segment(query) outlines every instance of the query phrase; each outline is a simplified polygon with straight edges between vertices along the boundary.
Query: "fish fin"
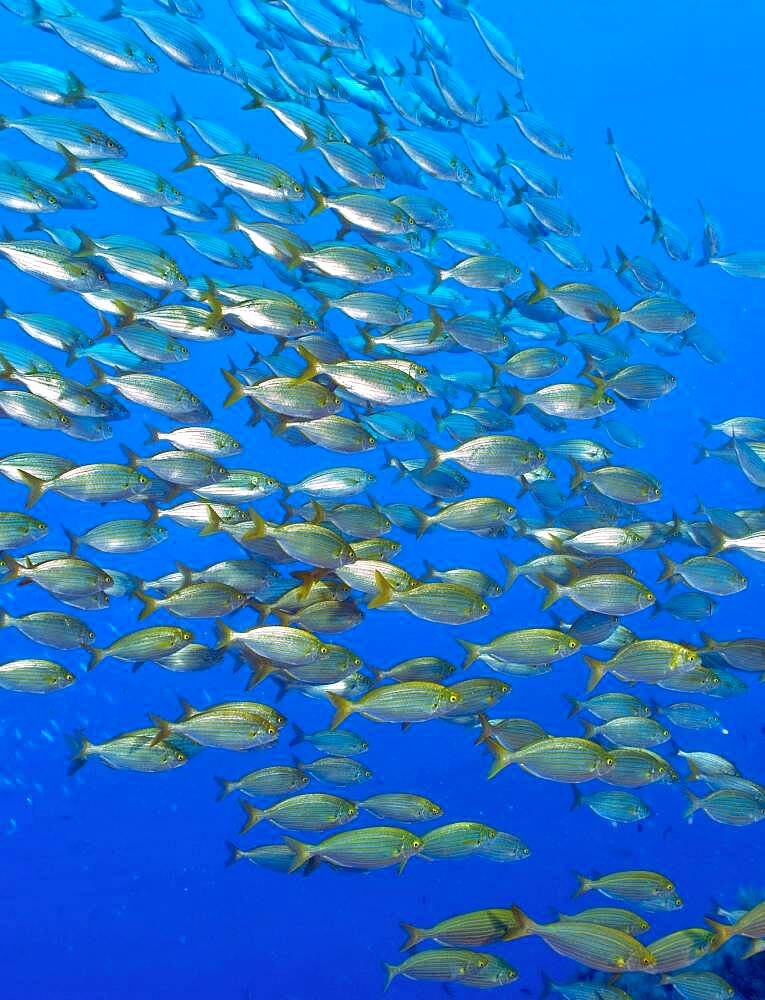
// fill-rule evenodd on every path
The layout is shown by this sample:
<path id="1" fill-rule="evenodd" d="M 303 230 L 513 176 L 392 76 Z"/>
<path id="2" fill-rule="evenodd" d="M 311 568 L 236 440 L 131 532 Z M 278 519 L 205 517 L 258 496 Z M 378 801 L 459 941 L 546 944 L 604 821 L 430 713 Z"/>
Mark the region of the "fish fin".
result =
<path id="1" fill-rule="evenodd" d="M 63 157 L 65 162 L 64 167 L 60 170 L 56 176 L 56 180 L 63 180 L 75 173 L 80 169 L 80 161 L 64 146 L 60 143 L 56 143 L 56 151 Z"/>
<path id="2" fill-rule="evenodd" d="M 581 719 L 579 721 L 583 728 L 583 738 L 591 741 L 596 734 L 597 726 L 587 720 Z"/>
<path id="3" fill-rule="evenodd" d="M 288 875 L 297 870 L 312 858 L 312 845 L 306 844 L 287 836 L 283 837 L 284 843 L 294 852 L 294 858 L 287 871 Z"/>
<path id="4" fill-rule="evenodd" d="M 39 499 L 46 488 L 46 481 L 20 470 L 19 475 L 22 484 L 26 486 L 28 491 L 25 508 L 30 509 Z"/>
<path id="5" fill-rule="evenodd" d="M 199 531 L 199 537 L 205 537 L 218 532 L 221 530 L 221 520 L 211 504 L 206 504 L 208 517 L 206 525 Z"/>
<path id="6" fill-rule="evenodd" d="M 489 720 L 485 713 L 478 713 L 477 717 L 481 727 L 481 732 L 475 741 L 475 745 L 479 745 L 487 741 L 487 739 L 492 738 L 492 728 Z"/>
<path id="7" fill-rule="evenodd" d="M 518 573 L 516 564 L 503 554 L 501 554 L 500 559 L 505 569 L 505 580 L 503 588 L 503 593 L 506 593 L 510 588 L 517 577 Z"/>
<path id="8" fill-rule="evenodd" d="M 724 924 L 711 918 L 705 917 L 705 921 L 715 933 L 712 950 L 716 951 L 732 937 L 738 933 L 737 924 Z"/>
<path id="9" fill-rule="evenodd" d="M 90 647 L 90 659 L 86 668 L 88 672 L 92 671 L 105 656 L 107 652 L 103 649 L 96 648 L 94 647 Z"/>
<path id="10" fill-rule="evenodd" d="M 528 304 L 532 305 L 537 303 L 548 297 L 549 293 L 549 289 L 534 271 L 530 271 L 530 276 L 535 287 L 533 291 L 527 300 Z"/>
<path id="11" fill-rule="evenodd" d="M 567 694 L 562 695 L 571 706 L 567 719 L 572 719 L 581 711 L 583 707 L 582 703 L 572 696 Z"/>
<path id="12" fill-rule="evenodd" d="M 146 429 L 149 436 L 143 444 L 147 445 L 155 443 L 159 440 L 159 430 L 146 423 L 145 424 Z"/>
<path id="13" fill-rule="evenodd" d="M 570 461 L 574 472 L 569 485 L 570 492 L 573 492 L 581 487 L 585 480 L 585 473 L 583 468 L 575 459 L 571 458 Z"/>
<path id="14" fill-rule="evenodd" d="M 471 642 L 458 638 L 457 637 L 457 642 L 461 645 L 466 652 L 466 656 L 462 665 L 463 670 L 468 669 L 476 660 L 480 658 L 482 648 L 480 644 Z"/>
<path id="15" fill-rule="evenodd" d="M 382 965 L 387 978 L 382 992 L 386 992 L 390 986 L 393 980 L 399 973 L 399 967 L 387 962 L 383 962 Z"/>
<path id="16" fill-rule="evenodd" d="M 375 571 L 375 582 L 377 589 L 377 593 L 368 601 L 368 608 L 375 609 L 384 605 L 392 600 L 395 595 L 395 591 L 389 582 L 379 571 Z"/>
<path id="17" fill-rule="evenodd" d="M 241 799 L 240 804 L 246 815 L 246 819 L 238 834 L 242 835 L 246 833 L 263 819 L 265 814 L 265 810 L 256 807 L 245 800 Z"/>
<path id="18" fill-rule="evenodd" d="M 244 397 L 245 393 L 243 384 L 237 379 L 233 372 L 221 368 L 220 371 L 228 385 L 230 391 L 223 404 L 223 408 L 227 408 L 237 402 Z"/>
<path id="19" fill-rule="evenodd" d="M 196 709 L 188 700 L 181 696 L 178 696 L 178 700 L 181 708 L 181 714 L 179 717 L 178 721 L 185 721 L 198 714 Z"/>
<path id="20" fill-rule="evenodd" d="M 79 545 L 79 538 L 65 526 L 64 531 L 69 542 L 69 556 L 75 556 Z"/>
<path id="21" fill-rule="evenodd" d="M 306 367 L 295 379 L 295 384 L 301 384 L 313 378 L 319 371 L 319 363 L 317 358 L 306 348 L 301 345 L 297 345 L 296 350 L 301 357 L 306 363 Z"/>
<path id="22" fill-rule="evenodd" d="M 265 99 L 264 95 L 259 92 L 249 84 L 245 84 L 245 88 L 250 95 L 251 99 L 248 103 L 242 106 L 241 110 L 248 110 L 257 109 L 263 107 Z"/>
<path id="23" fill-rule="evenodd" d="M 325 194 L 317 188 L 309 185 L 308 184 L 307 191 L 312 200 L 313 204 L 308 213 L 309 218 L 318 214 L 325 210 L 328 206 Z"/>
<path id="24" fill-rule="evenodd" d="M 399 951 L 406 951 L 414 947 L 427 937 L 427 932 L 408 923 L 404 922 L 400 922 L 400 927 L 406 932 L 407 937 L 401 946 Z"/>
<path id="25" fill-rule="evenodd" d="M 80 729 L 65 738 L 71 750 L 68 775 L 72 775 L 85 765 L 91 745 L 86 736 L 84 730 Z"/>
<path id="26" fill-rule="evenodd" d="M 229 795 L 233 789 L 233 783 L 219 776 L 215 776 L 215 780 L 219 787 L 219 792 L 216 797 L 216 801 L 220 801 Z"/>
<path id="27" fill-rule="evenodd" d="M 595 688 L 607 671 L 608 661 L 603 661 L 584 654 L 582 658 L 588 668 L 589 672 L 588 682 L 586 688 L 586 692 L 591 692 Z"/>
<path id="28" fill-rule="evenodd" d="M 597 306 L 607 318 L 607 322 L 600 333 L 606 333 L 618 325 L 622 322 L 622 315 L 618 307 L 611 306 L 603 302 L 598 302 Z"/>
<path id="29" fill-rule="evenodd" d="M 662 562 L 662 572 L 657 582 L 661 582 L 672 579 L 675 575 L 676 568 L 675 563 L 666 556 L 663 552 L 659 551 L 658 554 Z"/>
<path id="30" fill-rule="evenodd" d="M 199 154 L 196 153 L 186 139 L 181 136 L 179 140 L 186 156 L 184 160 L 174 168 L 174 172 L 180 172 L 191 168 L 197 165 L 199 161 Z"/>
<path id="31" fill-rule="evenodd" d="M 585 894 L 593 888 L 593 884 L 590 879 L 575 871 L 572 873 L 578 882 L 577 890 L 573 894 L 572 898 L 576 898 L 583 894 Z"/>
<path id="32" fill-rule="evenodd" d="M 427 453 L 428 457 L 425 465 L 420 472 L 420 476 L 424 477 L 430 474 L 443 460 L 443 451 L 432 443 L 422 438 L 421 443 Z"/>
<path id="33" fill-rule="evenodd" d="M 235 633 L 226 623 L 220 620 L 216 620 L 215 625 L 217 629 L 217 639 L 216 648 L 226 648 L 230 646 L 233 641 Z"/>
<path id="34" fill-rule="evenodd" d="M 431 525 L 432 521 L 429 515 L 417 508 L 413 508 L 412 511 L 417 522 L 416 537 L 421 538 Z M 432 572 L 433 567 L 427 564 Z"/>
<path id="35" fill-rule="evenodd" d="M 545 594 L 540 610 L 545 610 L 552 606 L 562 596 L 559 585 L 544 574 L 539 574 L 537 580 L 544 590 Z"/>
<path id="36" fill-rule="evenodd" d="M 515 755 L 500 744 L 498 740 L 492 736 L 488 736 L 484 741 L 494 759 L 487 775 L 487 780 L 491 780 L 502 770 L 507 766 L 515 761 Z"/>
<path id="37" fill-rule="evenodd" d="M 244 853 L 231 841 L 227 841 L 226 845 L 229 851 L 229 854 L 225 862 L 224 866 L 229 867 L 244 857 Z"/>
<path id="38" fill-rule="evenodd" d="M 293 722 L 294 737 L 289 744 L 290 747 L 300 744 L 306 741 L 306 735 L 305 733 L 298 724 Z"/>
<path id="39" fill-rule="evenodd" d="M 376 124 L 376 130 L 370 139 L 368 143 L 369 146 L 374 146 L 381 143 L 390 137 L 390 133 L 387 124 L 378 112 L 373 112 L 373 116 Z"/>
<path id="40" fill-rule="evenodd" d="M 142 606 L 138 616 L 138 621 L 143 621 L 157 610 L 158 604 L 157 599 L 146 594 L 137 587 L 133 594 L 141 603 Z"/>
<path id="41" fill-rule="evenodd" d="M 329 728 L 333 730 L 337 729 L 355 710 L 355 706 L 353 702 L 339 695 L 332 693 L 328 693 L 327 697 L 335 709 L 335 714 L 332 719 Z"/>
<path id="42" fill-rule="evenodd" d="M 170 735 L 170 722 L 149 712 L 148 717 L 152 724 L 157 730 L 157 732 L 150 742 L 149 746 L 152 747 L 159 743 Z"/>
<path id="43" fill-rule="evenodd" d="M 511 910 L 515 922 L 513 927 L 508 928 L 501 941 L 510 941 L 522 937 L 533 935 L 538 930 L 536 926 L 516 904 L 511 906 Z"/>
<path id="44" fill-rule="evenodd" d="M 688 804 L 684 812 L 683 817 L 685 819 L 690 819 L 695 813 L 697 811 L 702 808 L 702 798 L 696 795 L 689 789 L 685 788 L 683 790 L 688 800 Z"/>

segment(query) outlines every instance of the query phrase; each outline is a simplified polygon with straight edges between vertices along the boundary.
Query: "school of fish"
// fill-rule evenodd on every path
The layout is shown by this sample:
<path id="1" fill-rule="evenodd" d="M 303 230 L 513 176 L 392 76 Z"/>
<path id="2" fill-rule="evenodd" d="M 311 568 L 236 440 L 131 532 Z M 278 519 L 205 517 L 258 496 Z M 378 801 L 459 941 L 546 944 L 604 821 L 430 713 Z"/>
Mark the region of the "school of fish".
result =
<path id="1" fill-rule="evenodd" d="M 499 863 L 521 861 L 534 849 L 513 833 L 457 816 L 410 788 L 365 797 L 363 756 L 379 725 L 433 724 L 433 737 L 476 742 L 476 770 L 492 778 L 515 765 L 534 796 L 540 779 L 570 784 L 574 803 L 612 826 L 643 822 L 652 812 L 640 791 L 658 781 L 676 786 L 676 812 L 735 827 L 765 818 L 765 787 L 730 761 L 703 749 L 704 733 L 725 724 L 708 700 L 740 695 L 765 674 L 765 639 L 708 633 L 717 602 L 743 591 L 765 557 L 765 510 L 706 507 L 679 513 L 655 476 L 629 458 L 641 446 L 640 413 L 682 385 L 664 361 L 686 350 L 719 364 L 723 354 L 671 278 L 673 263 L 694 258 L 694 244 L 655 204 L 649 181 L 604 127 L 606 147 L 665 258 L 661 265 L 616 246 L 598 269 L 578 245 L 581 226 L 565 207 L 565 163 L 575 150 L 529 101 L 522 61 L 503 25 L 473 0 L 229 0 L 244 33 L 237 53 L 215 36 L 215 7 L 181 0 L 84 12 L 67 0 L 2 0 L 2 7 L 61 40 L 61 65 L 9 59 L 0 63 L 4 97 L 0 132 L 25 136 L 29 160 L 0 155 L 0 205 L 4 210 L 0 413 L 8 446 L 16 423 L 39 433 L 39 451 L 3 450 L 1 626 L 39 644 L 41 655 L 0 664 L 2 691 L 76 698 L 77 670 L 51 659 L 59 651 L 85 651 L 88 671 L 151 663 L 172 674 L 245 665 L 250 679 L 234 700 L 197 707 L 182 698 L 179 718 L 126 718 L 124 733 L 85 731 L 72 736 L 72 774 L 91 761 L 135 772 L 173 771 L 200 753 L 282 746 L 283 763 L 252 769 L 221 756 L 218 798 L 239 795 L 245 820 L 228 858 L 286 874 L 318 867 L 367 871 L 470 856 Z M 714 1000 L 734 994 L 722 977 L 692 967 L 736 936 L 751 939 L 751 955 L 765 948 L 765 904 L 698 926 L 646 941 L 651 912 L 682 909 L 681 887 L 662 872 L 635 870 L 580 877 L 574 896 L 599 893 L 605 903 L 543 921 L 539 902 L 517 899 L 406 929 L 401 959 L 385 964 L 386 977 L 499 988 L 535 972 L 515 969 L 513 940 L 532 935 L 575 963 L 576 982 L 546 986 L 569 1000 L 629 999 L 615 979 L 625 972 L 655 977 L 682 997 Z M 190 72 L 223 77 L 231 106 L 248 108 L 252 127 L 240 136 L 159 86 L 155 105 L 132 95 L 115 71 L 113 90 L 94 89 L 66 66 L 68 49 L 121 73 L 160 73 L 168 59 Z M 353 648 L 352 629 L 379 609 L 433 624 L 453 637 L 454 663 L 427 653 L 431 626 L 422 625 L 422 656 L 372 667 Z M 733 416 L 705 423 L 697 456 L 732 464 L 750 484 L 765 488 L 765 417 Z M 556 732 L 512 714 L 512 689 L 565 668 L 573 689 Z M 726 251 L 718 222 L 702 207 L 701 265 L 738 277 L 765 278 L 765 251 Z M 498 99 L 478 93 L 452 53 L 451 35 L 475 32 L 508 81 Z M 509 590 L 538 587 L 539 619 L 479 642 L 471 630 Z M 500 576 L 450 563 L 447 530 L 491 540 Z M 492 225 L 473 228 L 438 199 L 441 184 L 455 185 L 491 213 Z M 16 582 L 40 589 L 61 608 L 13 615 L 2 598 Z M 93 526 L 80 534 L 48 517 L 48 494 L 89 506 Z M 155 549 L 167 560 L 164 576 L 142 578 L 120 569 L 120 557 Z M 136 137 L 177 150 L 175 170 L 163 173 L 130 152 Z M 113 233 L 101 203 L 113 195 L 136 207 L 133 231 Z M 294 477 L 286 483 L 270 473 L 268 444 L 274 437 L 294 450 Z M 405 40 L 396 52 L 379 49 L 363 31 L 367 10 Z M 297 693 L 326 701 L 326 729 L 303 732 Z M 201 396 L 184 384 L 183 364 L 202 355 L 210 373 Z M 426 533 L 443 535 L 442 561 L 422 564 L 417 541 Z M 140 236 L 144 210 L 166 215 L 162 244 Z M 16 271 L 39 281 L 40 301 L 23 302 L 13 286 Z M 233 405 L 242 418 L 238 437 L 217 427 L 216 414 Z M 62 318 L 74 296 L 91 309 L 87 329 Z M 665 614 L 687 625 L 687 643 L 661 637 Z M 201 551 L 194 569 L 173 559 L 173 539 Z M 109 636 L 109 608 L 134 617 L 134 627 Z M 259 143 L 258 124 L 275 118 L 283 144 Z M 654 572 L 637 576 L 629 554 L 654 551 Z M 286 747 L 288 717 L 298 743 L 320 756 L 302 761 Z M 88 465 L 69 458 L 68 438 L 89 443 Z M 210 563 L 208 535 L 239 553 Z M 172 253 L 182 240 L 197 266 L 186 274 Z M 48 531 L 65 529 L 66 549 L 44 549 Z M 679 752 L 674 737 L 692 733 L 701 749 Z M 573 279 L 553 285 L 542 275 L 563 265 Z M 120 440 L 122 462 L 102 459 L 111 438 Z M 369 451 L 378 462 L 374 473 L 353 458 Z M 541 613 L 565 600 L 565 620 Z M 650 504 L 660 501 L 666 519 L 652 521 Z M 257 263 L 267 284 L 248 283 Z M 256 825 L 264 843 L 243 838 Z"/>

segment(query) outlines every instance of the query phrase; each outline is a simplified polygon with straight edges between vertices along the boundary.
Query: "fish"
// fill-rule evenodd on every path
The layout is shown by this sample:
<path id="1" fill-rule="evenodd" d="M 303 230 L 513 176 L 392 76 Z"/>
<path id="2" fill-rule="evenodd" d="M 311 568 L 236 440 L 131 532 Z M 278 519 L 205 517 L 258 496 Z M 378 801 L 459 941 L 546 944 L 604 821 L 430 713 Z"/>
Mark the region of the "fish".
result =
<path id="1" fill-rule="evenodd" d="M 17 659 L 0 664 L 0 686 L 3 690 L 33 694 L 46 694 L 69 687 L 76 679 L 75 675 L 67 669 L 49 660 L 33 659 Z"/>
<path id="2" fill-rule="evenodd" d="M 388 963 L 383 963 L 387 978 L 384 990 L 388 988 L 393 979 L 400 975 L 416 981 L 447 982 L 464 982 L 467 976 L 474 974 L 488 966 L 491 956 L 466 949 L 447 948 L 426 950 L 413 954 L 398 966 Z"/>
<path id="3" fill-rule="evenodd" d="M 247 832 L 263 820 L 283 829 L 307 831 L 321 831 L 334 828 L 352 821 L 356 816 L 358 811 L 355 803 L 337 796 L 320 793 L 307 793 L 287 798 L 264 809 L 258 808 L 245 800 L 241 801 L 247 817 L 239 835 Z"/>
<path id="4" fill-rule="evenodd" d="M 422 847 L 422 840 L 410 832 L 400 828 L 383 826 L 362 828 L 333 835 L 317 844 L 306 844 L 288 837 L 284 837 L 284 842 L 295 853 L 289 871 L 294 872 L 315 857 L 342 868 L 369 870 L 395 866 L 402 872 L 410 858 L 417 855 Z"/>

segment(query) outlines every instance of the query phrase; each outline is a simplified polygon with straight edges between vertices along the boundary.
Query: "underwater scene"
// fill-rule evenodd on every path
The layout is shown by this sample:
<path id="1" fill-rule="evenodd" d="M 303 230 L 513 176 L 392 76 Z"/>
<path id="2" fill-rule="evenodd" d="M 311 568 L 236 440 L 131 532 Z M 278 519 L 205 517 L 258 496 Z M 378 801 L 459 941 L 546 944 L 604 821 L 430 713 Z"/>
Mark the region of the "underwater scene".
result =
<path id="1" fill-rule="evenodd" d="M 755 2 L 507 3 L 502 0 L 113 0 L 0 0 L 0 764 L 0 845 L 4 854 L 3 1000 L 305 1000 L 498 996 L 576 1000 L 765 1000 L 765 613 L 765 398 L 762 387 L 765 258 L 760 87 L 765 10 Z"/>

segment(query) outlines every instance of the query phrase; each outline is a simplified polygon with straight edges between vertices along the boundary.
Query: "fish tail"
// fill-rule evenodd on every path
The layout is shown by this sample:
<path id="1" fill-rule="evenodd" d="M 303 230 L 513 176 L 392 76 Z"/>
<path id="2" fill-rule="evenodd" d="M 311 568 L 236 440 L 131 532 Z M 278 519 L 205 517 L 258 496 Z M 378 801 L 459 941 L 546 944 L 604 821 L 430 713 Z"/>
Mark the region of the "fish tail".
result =
<path id="1" fill-rule="evenodd" d="M 199 532 L 199 537 L 205 537 L 215 533 L 221 530 L 221 522 L 220 518 L 214 509 L 211 504 L 207 504 L 207 523 Z"/>
<path id="2" fill-rule="evenodd" d="M 234 783 L 231 782 L 221 777 L 217 776 L 214 779 L 219 787 L 219 792 L 216 797 L 216 801 L 220 801 L 226 797 L 232 792 Z"/>
<path id="3" fill-rule="evenodd" d="M 597 305 L 607 318 L 607 322 L 601 332 L 605 333 L 617 326 L 622 320 L 621 312 L 618 307 L 612 306 L 602 302 L 598 302 Z"/>
<path id="4" fill-rule="evenodd" d="M 374 146 L 379 144 L 386 140 L 390 135 L 387 124 L 384 120 L 378 113 L 374 113 L 374 117 L 376 126 L 376 130 L 369 141 L 368 146 Z"/>
<path id="5" fill-rule="evenodd" d="M 222 375 L 229 387 L 230 391 L 223 404 L 223 408 L 227 408 L 237 402 L 245 396 L 244 389 L 242 384 L 236 377 L 232 371 L 221 368 L 220 370 Z"/>
<path id="6" fill-rule="evenodd" d="M 487 775 L 487 781 L 493 778 L 508 765 L 515 762 L 515 754 L 509 751 L 497 740 L 492 736 L 488 736 L 484 741 L 491 753 L 494 759 Z"/>
<path id="7" fill-rule="evenodd" d="M 106 650 L 92 647 L 90 649 L 90 659 L 86 668 L 88 672 L 92 671 L 101 661 L 106 656 Z"/>
<path id="8" fill-rule="evenodd" d="M 287 873 L 292 873 L 304 865 L 312 856 L 312 845 L 306 844 L 288 836 L 283 836 L 284 843 L 293 851 L 294 857 Z"/>
<path id="9" fill-rule="evenodd" d="M 549 289 L 534 271 L 530 271 L 530 276 L 534 284 L 534 290 L 528 298 L 528 304 L 534 304 L 541 301 L 547 297 L 549 293 Z"/>
<path id="10" fill-rule="evenodd" d="M 658 578 L 658 582 L 662 582 L 674 578 L 676 566 L 674 562 L 667 557 L 663 552 L 659 551 L 658 554 L 662 562 L 662 572 Z"/>
<path id="11" fill-rule="evenodd" d="M 553 605 L 562 596 L 560 588 L 556 582 L 552 580 L 544 574 L 540 574 L 537 579 L 543 588 L 545 595 L 541 606 L 541 610 L 545 610 Z"/>
<path id="12" fill-rule="evenodd" d="M 315 132 L 308 125 L 304 124 L 302 126 L 305 138 L 298 146 L 296 152 L 304 152 L 318 147 L 319 145 L 318 139 Z"/>
<path id="13" fill-rule="evenodd" d="M 68 774 L 72 775 L 85 765 L 92 744 L 87 739 L 84 730 L 80 729 L 66 737 L 71 753 Z"/>
<path id="14" fill-rule="evenodd" d="M 66 535 L 69 542 L 69 556 L 75 556 L 79 545 L 79 538 L 69 529 L 64 526 L 64 532 Z"/>
<path id="15" fill-rule="evenodd" d="M 424 439 L 421 442 L 428 455 L 427 461 L 420 474 L 422 476 L 427 476 L 443 461 L 443 453 L 441 448 Z"/>
<path id="16" fill-rule="evenodd" d="M 501 144 L 497 143 L 496 145 L 498 156 L 494 163 L 494 169 L 498 171 L 502 169 L 508 165 L 508 157 L 506 151 Z"/>
<path id="17" fill-rule="evenodd" d="M 368 608 L 375 609 L 384 605 L 389 602 L 394 596 L 394 592 L 393 588 L 387 579 L 378 571 L 375 572 L 375 583 L 378 590 L 368 603 Z"/>
<path id="18" fill-rule="evenodd" d="M 583 805 L 584 798 L 580 790 L 575 785 L 571 785 L 572 797 L 572 802 L 569 811 L 573 811 Z"/>
<path id="19" fill-rule="evenodd" d="M 166 228 L 161 231 L 161 235 L 176 235 L 178 232 L 178 227 L 173 218 L 165 213 L 166 224 L 167 222 Z"/>
<path id="20" fill-rule="evenodd" d="M 699 420 L 701 424 L 704 429 L 704 437 L 708 436 L 712 432 L 713 428 L 712 422 L 700 416 Z"/>
<path id="21" fill-rule="evenodd" d="M 699 635 L 702 642 L 702 651 L 711 651 L 717 648 L 715 641 L 711 636 L 700 630 Z"/>
<path id="22" fill-rule="evenodd" d="M 244 853 L 231 841 L 227 841 L 226 843 L 229 853 L 224 866 L 229 867 L 244 857 Z"/>
<path id="23" fill-rule="evenodd" d="M 328 208 L 325 195 L 317 188 L 309 185 L 307 189 L 308 193 L 312 200 L 313 204 L 308 213 L 309 217 L 315 216 Z"/>
<path id="24" fill-rule="evenodd" d="M 567 718 L 570 719 L 575 717 L 582 709 L 582 703 L 573 696 L 566 694 L 562 695 L 571 707 Z"/>
<path id="25" fill-rule="evenodd" d="M 390 986 L 393 980 L 399 973 L 399 967 L 387 962 L 383 962 L 382 965 L 387 978 L 382 992 L 386 992 Z"/>
<path id="26" fill-rule="evenodd" d="M 413 513 L 417 522 L 416 537 L 420 539 L 428 529 L 432 522 L 430 516 L 424 512 L 414 507 Z M 433 567 L 428 564 L 429 569 L 432 571 Z"/>
<path id="27" fill-rule="evenodd" d="M 244 535 L 245 540 L 263 537 L 266 533 L 266 524 L 262 517 L 254 508 L 250 508 L 250 519 L 252 527 L 248 528 Z"/>
<path id="28" fill-rule="evenodd" d="M 75 173 L 80 169 L 80 161 L 64 146 L 60 143 L 56 144 L 57 151 L 64 159 L 64 165 L 56 176 L 56 180 L 63 180 Z"/>
<path id="29" fill-rule="evenodd" d="M 232 644 L 235 633 L 227 624 L 218 619 L 215 623 L 217 630 L 217 639 L 216 648 L 226 648 Z"/>
<path id="30" fill-rule="evenodd" d="M 596 735 L 596 731 L 597 727 L 592 723 L 586 720 L 580 720 L 580 724 L 582 725 L 583 729 L 583 738 L 590 740 Z"/>
<path id="31" fill-rule="evenodd" d="M 143 621 L 157 610 L 158 604 L 157 599 L 148 595 L 138 588 L 132 594 L 140 601 L 142 606 L 138 618 L 139 621 Z"/>
<path id="32" fill-rule="evenodd" d="M 507 592 L 518 577 L 518 569 L 515 563 L 506 556 L 504 555 L 500 555 L 500 559 L 505 569 L 505 580 L 503 588 L 503 592 Z"/>
<path id="33" fill-rule="evenodd" d="M 75 227 L 71 227 L 79 240 L 79 247 L 73 252 L 73 256 L 79 258 L 91 257 L 97 255 L 98 249 L 95 243 L 87 234 Z"/>
<path id="34" fill-rule="evenodd" d="M 149 712 L 148 717 L 152 724 L 157 730 L 149 745 L 151 748 L 170 736 L 171 731 L 171 722 Z"/>
<path id="35" fill-rule="evenodd" d="M 585 474 L 583 468 L 573 457 L 570 461 L 574 471 L 574 473 L 571 479 L 569 488 L 572 493 L 579 488 L 583 483 L 585 479 Z"/>
<path id="36" fill-rule="evenodd" d="M 725 547 L 726 538 L 722 531 L 714 525 L 710 525 L 708 529 L 712 538 L 713 542 L 712 546 L 708 549 L 707 554 L 709 556 L 714 556 L 720 553 Z"/>
<path id="37" fill-rule="evenodd" d="M 504 387 L 510 396 L 508 411 L 511 416 L 516 415 L 526 405 L 526 399 L 523 392 L 515 386 L 509 385 Z"/>
<path id="38" fill-rule="evenodd" d="M 297 345 L 297 351 L 306 363 L 306 367 L 295 379 L 296 384 L 301 384 L 313 378 L 319 371 L 319 361 L 311 352 L 301 345 Z"/>
<path id="39" fill-rule="evenodd" d="M 306 738 L 306 734 L 297 723 L 293 723 L 294 736 L 288 745 L 291 747 L 305 742 Z"/>
<path id="40" fill-rule="evenodd" d="M 462 665 L 463 670 L 468 668 L 481 656 L 481 645 L 457 638 L 457 642 L 463 647 L 466 652 L 465 660 Z"/>
<path id="41" fill-rule="evenodd" d="M 537 925 L 515 904 L 510 907 L 514 920 L 514 925 L 508 929 L 502 939 L 504 941 L 510 941 L 519 938 L 535 934 L 537 930 Z"/>
<path id="42" fill-rule="evenodd" d="M 199 156 L 194 150 L 186 139 L 181 136 L 179 140 L 186 157 L 183 161 L 174 168 L 174 172 L 180 172 L 191 168 L 197 165 L 199 161 Z"/>
<path id="43" fill-rule="evenodd" d="M 495 116 L 495 121 L 505 119 L 511 116 L 511 110 L 508 99 L 506 97 L 501 91 L 498 91 L 498 96 L 500 103 L 500 109 Z"/>
<path id="44" fill-rule="evenodd" d="M 614 144 L 614 139 L 612 131 L 610 127 L 607 127 L 606 140 L 606 144 L 611 148 Z"/>
<path id="45" fill-rule="evenodd" d="M 629 268 L 629 258 L 623 249 L 618 245 L 616 245 L 615 250 L 618 261 L 616 272 L 617 275 L 623 274 Z"/>
<path id="46" fill-rule="evenodd" d="M 746 950 L 740 956 L 742 960 L 746 960 L 760 953 L 761 949 L 760 947 L 761 942 L 755 939 Z"/>
<path id="47" fill-rule="evenodd" d="M 692 464 L 699 464 L 710 456 L 710 452 L 703 444 L 696 442 L 695 446 L 697 450 L 694 458 Z"/>
<path id="48" fill-rule="evenodd" d="M 12 621 L 12 617 L 8 614 L 4 608 L 0 607 L 0 628 L 4 628 L 8 626 Z"/>
<path id="49" fill-rule="evenodd" d="M 256 807 L 250 803 L 244 800 L 240 800 L 240 804 L 245 812 L 246 816 L 245 822 L 239 832 L 241 836 L 246 833 L 263 819 L 265 814 L 265 810 Z"/>
<path id="50" fill-rule="evenodd" d="M 425 939 L 427 935 L 425 931 L 410 924 L 405 922 L 400 922 L 400 926 L 407 936 L 400 948 L 400 951 L 407 951 L 418 944 Z"/>
<path id="51" fill-rule="evenodd" d="M 583 659 L 588 668 L 589 672 L 588 682 L 585 691 L 590 692 L 595 688 L 607 671 L 607 661 L 598 660 L 584 654 Z"/>
<path id="52" fill-rule="evenodd" d="M 585 876 L 575 871 L 572 873 L 578 882 L 577 888 L 573 894 L 572 898 L 576 898 L 592 889 L 593 885 L 592 881 Z"/>
<path id="53" fill-rule="evenodd" d="M 239 218 L 235 211 L 227 205 L 225 206 L 226 217 L 227 221 L 221 230 L 222 233 L 229 233 L 238 230 L 239 226 Z"/>
<path id="54" fill-rule="evenodd" d="M 683 818 L 687 819 L 693 816 L 702 806 L 702 799 L 698 796 L 688 789 L 683 789 L 684 793 L 688 800 L 688 804 L 683 814 Z"/>
<path id="55" fill-rule="evenodd" d="M 332 693 L 328 693 L 328 698 L 335 709 L 335 714 L 332 719 L 330 725 L 330 730 L 335 730 L 354 712 L 355 708 L 354 703 L 347 699 L 339 695 Z"/>
<path id="56" fill-rule="evenodd" d="M 715 937 L 713 941 L 712 951 L 716 951 L 732 937 L 739 934 L 738 926 L 738 922 L 731 924 L 724 924 L 711 918 L 705 918 L 705 921 L 715 933 Z"/>
<path id="57" fill-rule="evenodd" d="M 541 970 L 540 974 L 541 974 L 543 988 L 539 998 L 542 1000 L 551 995 L 556 985 L 552 979 L 545 970 Z"/>
<path id="58" fill-rule="evenodd" d="M 100 21 L 107 21 L 122 18 L 124 5 L 123 0 L 113 0 L 111 8 L 106 13 L 100 17 Z"/>
<path id="59" fill-rule="evenodd" d="M 242 110 L 251 110 L 260 108 L 264 106 L 265 97 L 253 87 L 247 84 L 244 85 L 250 96 L 251 100 L 246 104 L 242 106 Z"/>
<path id="60" fill-rule="evenodd" d="M 159 430 L 146 423 L 144 425 L 149 436 L 143 444 L 147 445 L 155 443 L 159 440 Z"/>
<path id="61" fill-rule="evenodd" d="M 30 509 L 39 499 L 46 487 L 45 481 L 26 472 L 19 470 L 19 477 L 22 483 L 27 487 L 28 492 L 25 505 L 26 509 Z"/>
<path id="62" fill-rule="evenodd" d="M 485 742 L 490 738 L 492 738 L 492 729 L 490 721 L 485 713 L 478 713 L 477 717 L 481 728 L 481 732 L 475 741 L 475 745 L 479 745 Z"/>

